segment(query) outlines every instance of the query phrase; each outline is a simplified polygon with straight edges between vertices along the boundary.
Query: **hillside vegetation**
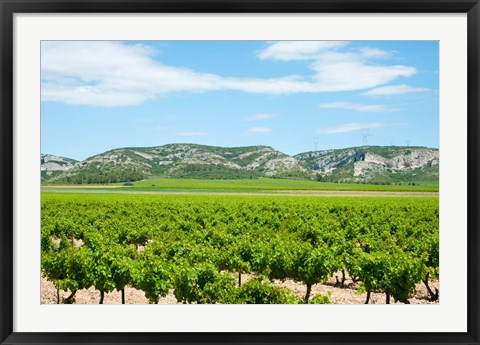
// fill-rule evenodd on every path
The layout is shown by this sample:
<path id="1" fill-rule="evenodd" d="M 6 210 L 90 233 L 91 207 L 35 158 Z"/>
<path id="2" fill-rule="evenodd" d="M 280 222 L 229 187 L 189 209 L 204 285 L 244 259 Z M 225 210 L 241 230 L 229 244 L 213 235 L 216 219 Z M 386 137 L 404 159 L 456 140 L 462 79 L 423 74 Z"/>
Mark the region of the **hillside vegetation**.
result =
<path id="1" fill-rule="evenodd" d="M 373 146 L 308 152 L 290 156 L 267 146 L 234 147 L 230 148 L 190 144 L 170 144 L 162 146 L 145 148 L 123 148 L 111 150 L 88 158 L 80 162 L 68 158 L 42 154 L 42 181 L 57 184 L 99 184 L 138 181 L 154 177 L 167 178 L 229 180 L 268 178 L 305 180 L 348 183 L 390 184 L 414 183 L 420 181 L 438 182 L 439 162 L 438 149 L 419 147 Z"/>

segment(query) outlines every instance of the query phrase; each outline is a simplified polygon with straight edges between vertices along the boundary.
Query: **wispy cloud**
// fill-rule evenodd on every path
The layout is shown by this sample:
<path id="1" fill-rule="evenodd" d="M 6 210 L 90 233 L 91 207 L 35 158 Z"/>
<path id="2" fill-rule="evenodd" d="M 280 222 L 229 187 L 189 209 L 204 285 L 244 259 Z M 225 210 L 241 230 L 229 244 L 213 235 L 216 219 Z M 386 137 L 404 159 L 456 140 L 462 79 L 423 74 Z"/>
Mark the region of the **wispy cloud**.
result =
<path id="1" fill-rule="evenodd" d="M 390 112 L 397 110 L 384 105 L 378 104 L 362 104 L 346 102 L 334 102 L 330 103 L 325 103 L 318 105 L 322 108 L 329 109 L 340 109 L 351 110 L 361 112 L 377 112 L 379 113 Z"/>
<path id="2" fill-rule="evenodd" d="M 260 114 L 256 114 L 246 117 L 245 120 L 246 121 L 250 122 L 255 121 L 269 120 L 274 118 L 277 116 L 273 114 L 263 113 L 258 113 Z"/>
<path id="3" fill-rule="evenodd" d="M 371 48 L 365 47 L 366 48 L 362 48 L 358 49 L 358 52 L 363 56 L 367 58 L 388 58 L 393 56 L 392 52 L 379 49 L 375 48 Z"/>
<path id="4" fill-rule="evenodd" d="M 182 132 L 177 132 L 176 135 L 186 137 L 195 137 L 208 135 L 208 133 L 207 132 L 199 131 L 180 131 Z"/>
<path id="5" fill-rule="evenodd" d="M 399 77 L 408 77 L 413 75 L 417 72 L 415 68 L 402 65 L 378 65 L 369 64 L 367 59 L 358 54 L 352 53 L 328 52 L 320 56 L 316 61 L 312 63 L 311 68 L 316 72 L 315 79 L 318 86 L 323 86 L 328 85 L 328 90 L 333 91 L 350 91 L 363 89 L 367 89 L 371 85 L 379 86 L 387 83 Z"/>
<path id="6" fill-rule="evenodd" d="M 399 85 L 384 86 L 372 89 L 366 92 L 362 93 L 362 95 L 373 96 L 383 96 L 398 95 L 410 93 L 423 92 L 430 90 L 427 88 L 417 87 L 413 87 L 403 84 Z"/>
<path id="7" fill-rule="evenodd" d="M 281 41 L 271 43 L 264 49 L 257 53 L 257 57 L 262 60 L 268 60 L 266 59 L 275 60 L 287 61 L 298 60 L 308 60 L 315 59 L 319 53 L 329 50 L 346 46 L 350 43 L 346 41 Z"/>
<path id="8" fill-rule="evenodd" d="M 323 133 L 331 134 L 340 133 L 344 133 L 348 132 L 359 131 L 365 129 L 370 129 L 383 127 L 386 125 L 382 122 L 375 122 L 371 123 L 348 123 L 337 126 L 336 127 L 320 128 L 316 132 L 320 134 Z"/>
<path id="9" fill-rule="evenodd" d="M 267 127 L 253 127 L 245 131 L 245 134 L 248 135 L 253 135 L 266 134 L 272 131 L 272 129 Z"/>
<path id="10" fill-rule="evenodd" d="M 139 44 L 128 44 L 114 41 L 44 41 L 42 45 L 41 55 L 42 83 L 41 87 L 42 101 L 55 101 L 70 104 L 110 107 L 140 104 L 167 94 L 177 92 L 207 92 L 223 90 L 232 90 L 245 92 L 276 95 L 298 93 L 314 93 L 362 90 L 377 87 L 401 77 L 408 77 L 416 73 L 416 68 L 402 65 L 388 65 L 368 64 L 369 57 L 359 52 L 351 51 L 343 52 L 337 51 L 349 43 L 347 42 L 279 42 L 271 44 L 264 51 L 258 54 L 265 59 L 315 59 L 309 66 L 312 73 L 304 76 L 291 75 L 275 78 L 234 78 L 165 65 L 154 59 L 154 51 L 147 46 Z"/>

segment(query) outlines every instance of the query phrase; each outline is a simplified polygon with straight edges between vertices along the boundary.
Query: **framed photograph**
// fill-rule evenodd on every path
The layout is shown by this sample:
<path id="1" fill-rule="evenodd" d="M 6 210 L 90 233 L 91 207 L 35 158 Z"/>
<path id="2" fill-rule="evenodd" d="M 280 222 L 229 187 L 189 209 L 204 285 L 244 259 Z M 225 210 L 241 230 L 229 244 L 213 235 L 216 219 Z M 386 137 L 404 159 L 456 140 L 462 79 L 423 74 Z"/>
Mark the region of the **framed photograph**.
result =
<path id="1" fill-rule="evenodd" d="M 1 172 L 0 340 L 2 344 L 79 343 L 165 344 L 176 343 L 320 343 L 479 344 L 478 130 L 480 4 L 476 1 L 337 1 L 287 2 L 203 1 L 189 2 L 37 1 L 27 2 L 2 0 L 1 77 Z"/>

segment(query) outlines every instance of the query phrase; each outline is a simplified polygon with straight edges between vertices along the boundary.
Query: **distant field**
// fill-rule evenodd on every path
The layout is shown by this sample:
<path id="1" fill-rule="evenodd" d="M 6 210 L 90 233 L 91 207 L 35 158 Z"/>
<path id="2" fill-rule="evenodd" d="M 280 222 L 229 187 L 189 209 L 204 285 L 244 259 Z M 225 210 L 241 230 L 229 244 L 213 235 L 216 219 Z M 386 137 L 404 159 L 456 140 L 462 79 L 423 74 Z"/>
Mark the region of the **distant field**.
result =
<path id="1" fill-rule="evenodd" d="M 402 185 L 381 185 L 359 184 L 350 184 L 321 182 L 302 180 L 274 179 L 269 178 L 230 180 L 183 179 L 153 178 L 135 182 L 129 189 L 133 189 L 142 188 L 142 190 L 150 190 L 154 191 L 159 189 L 172 191 L 177 190 L 189 190 L 193 189 L 200 190 L 223 191 L 245 191 L 249 192 L 265 190 L 358 190 L 362 191 L 366 190 L 371 191 L 438 191 L 438 183 L 432 182 L 415 182 L 416 186 Z M 120 183 L 116 186 L 121 186 L 124 184 Z"/>
<path id="2" fill-rule="evenodd" d="M 111 187 L 118 187 L 113 190 L 118 192 L 127 191 L 139 191 L 146 192 L 150 191 L 177 192 L 243 192 L 276 191 L 324 190 L 357 191 L 393 191 L 416 192 L 438 192 L 438 183 L 430 181 L 422 182 L 415 182 L 415 186 L 406 184 L 402 185 L 349 184 L 345 183 L 318 182 L 314 181 L 262 178 L 256 179 L 226 180 L 192 179 L 153 178 L 134 182 L 132 186 L 124 186 L 124 183 L 86 185 L 68 185 L 72 187 L 90 189 L 93 187 L 100 193 L 103 187 L 113 192 Z M 54 184 L 44 184 L 44 190 L 48 190 Z"/>

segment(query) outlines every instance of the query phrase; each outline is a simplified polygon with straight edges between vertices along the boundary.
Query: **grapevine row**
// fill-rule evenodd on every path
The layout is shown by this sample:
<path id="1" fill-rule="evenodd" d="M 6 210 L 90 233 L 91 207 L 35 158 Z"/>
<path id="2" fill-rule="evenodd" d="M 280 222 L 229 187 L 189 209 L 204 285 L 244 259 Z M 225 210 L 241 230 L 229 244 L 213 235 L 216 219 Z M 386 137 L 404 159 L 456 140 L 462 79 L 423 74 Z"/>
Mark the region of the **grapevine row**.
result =
<path id="1" fill-rule="evenodd" d="M 439 215 L 437 198 L 347 198 L 285 197 L 162 195 L 141 196 L 135 195 L 62 195 L 49 193 L 42 196 L 42 274 L 60 290 L 68 290 L 73 293 L 63 302 L 70 303 L 74 301 L 76 291 L 92 287 L 100 291 L 100 304 L 105 294 L 114 290 L 123 291 L 127 285 L 142 290 L 151 303 L 156 303 L 172 289 L 178 301 L 188 303 L 325 303 L 329 300 L 321 295 L 310 297 L 312 285 L 326 281 L 337 272 L 342 272 L 339 283 L 344 284 L 346 274 L 360 282 L 360 289 L 367 292 L 367 304 L 371 292 L 381 292 L 398 301 L 407 303 L 417 284 L 423 282 L 427 286 L 432 300 L 438 299 L 438 291 L 432 291 L 428 284 L 429 279 L 437 279 L 439 272 Z M 300 300 L 289 290 L 272 284 L 275 279 L 282 280 L 291 279 L 306 285 L 306 295 Z M 242 284 L 240 273 L 250 273 L 256 278 Z"/>

